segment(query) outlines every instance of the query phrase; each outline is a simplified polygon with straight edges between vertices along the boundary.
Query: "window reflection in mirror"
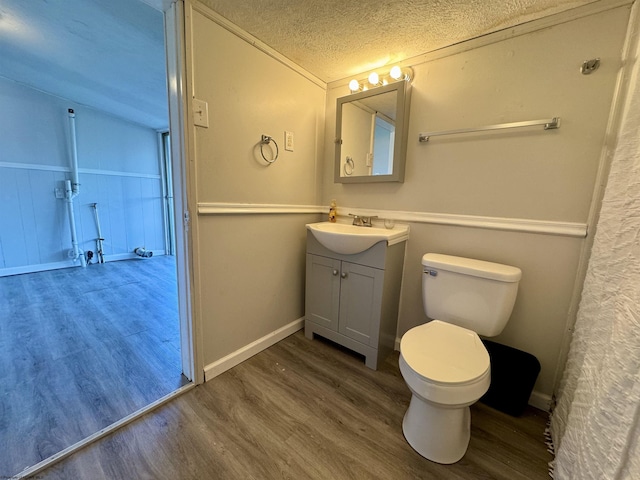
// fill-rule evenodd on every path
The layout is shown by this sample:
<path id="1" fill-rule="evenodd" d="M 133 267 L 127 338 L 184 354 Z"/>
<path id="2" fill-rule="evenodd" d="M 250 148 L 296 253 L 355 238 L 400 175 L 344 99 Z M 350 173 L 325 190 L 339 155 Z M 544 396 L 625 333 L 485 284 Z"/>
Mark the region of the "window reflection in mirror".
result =
<path id="1" fill-rule="evenodd" d="M 338 99 L 336 124 L 337 128 L 335 182 L 352 183 L 390 181 L 403 181 L 404 169 L 404 154 L 406 146 L 406 125 L 408 118 L 408 85 L 405 81 L 396 83 L 343 97 Z"/>
<path id="2" fill-rule="evenodd" d="M 386 118 L 377 112 L 375 119 L 375 124 L 373 132 L 373 164 L 372 175 L 388 175 L 392 174 L 393 168 L 393 148 L 395 136 L 395 121 L 387 117 Z"/>

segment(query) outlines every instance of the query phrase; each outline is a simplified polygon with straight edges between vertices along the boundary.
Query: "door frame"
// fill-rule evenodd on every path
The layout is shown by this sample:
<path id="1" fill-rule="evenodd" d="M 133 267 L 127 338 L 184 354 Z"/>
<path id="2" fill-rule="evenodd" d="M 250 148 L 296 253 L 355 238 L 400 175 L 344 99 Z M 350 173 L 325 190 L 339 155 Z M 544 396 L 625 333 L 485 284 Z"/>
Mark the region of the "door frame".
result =
<path id="1" fill-rule="evenodd" d="M 190 188 L 195 182 L 188 166 L 189 149 L 187 117 L 186 66 L 185 25 L 184 0 L 176 0 L 165 11 L 165 42 L 169 104 L 169 122 L 171 138 L 171 165 L 173 176 L 174 218 L 178 297 L 182 367 L 184 375 L 195 384 L 204 383 L 204 367 L 201 328 L 198 316 L 194 313 L 194 276 L 195 268 L 193 257 L 194 239 L 195 235 L 190 212 L 196 212 L 190 206 L 195 205 L 194 188 Z"/>

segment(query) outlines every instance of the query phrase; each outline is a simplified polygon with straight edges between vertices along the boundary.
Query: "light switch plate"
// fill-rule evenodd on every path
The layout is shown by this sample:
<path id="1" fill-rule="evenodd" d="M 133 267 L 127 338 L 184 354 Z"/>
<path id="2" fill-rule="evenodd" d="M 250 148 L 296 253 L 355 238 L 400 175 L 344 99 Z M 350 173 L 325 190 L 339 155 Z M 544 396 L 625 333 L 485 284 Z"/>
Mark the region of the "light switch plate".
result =
<path id="1" fill-rule="evenodd" d="M 208 119 L 208 102 L 194 98 L 193 101 L 193 120 L 195 125 L 208 128 L 209 124 Z"/>
<path id="2" fill-rule="evenodd" d="M 285 131 L 285 150 L 288 151 L 294 151 L 294 139 L 293 132 L 287 131 Z"/>
<path id="3" fill-rule="evenodd" d="M 374 154 L 372 153 L 368 153 L 366 154 L 365 165 L 367 167 L 372 167 L 373 165 L 373 158 Z"/>

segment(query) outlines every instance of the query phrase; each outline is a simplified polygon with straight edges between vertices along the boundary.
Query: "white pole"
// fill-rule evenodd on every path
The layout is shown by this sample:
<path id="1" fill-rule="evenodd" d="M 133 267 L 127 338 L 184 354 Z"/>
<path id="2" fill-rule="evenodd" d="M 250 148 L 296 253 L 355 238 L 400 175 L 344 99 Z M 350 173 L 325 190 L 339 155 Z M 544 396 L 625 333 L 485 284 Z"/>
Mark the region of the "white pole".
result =
<path id="1" fill-rule="evenodd" d="M 99 218 L 98 211 L 97 203 L 93 203 L 92 206 L 94 209 L 95 217 L 96 221 L 98 238 L 96 240 L 98 263 L 105 263 L 104 258 L 103 247 L 103 243 L 104 239 L 102 236 Z"/>
<path id="2" fill-rule="evenodd" d="M 74 197 L 79 193 L 79 189 L 78 166 L 77 146 L 76 139 L 75 114 L 73 109 L 68 109 L 69 122 L 71 135 L 71 145 L 72 161 L 71 165 L 72 185 L 72 189 Z"/>
<path id="3" fill-rule="evenodd" d="M 75 222 L 75 218 L 73 204 L 73 200 L 79 193 L 78 162 L 76 136 L 75 121 L 75 114 L 73 109 L 68 109 L 68 113 L 71 138 L 71 152 L 72 156 L 71 163 L 71 174 L 72 180 L 65 180 L 65 197 L 67 204 L 68 213 L 71 235 L 72 245 L 72 249 L 69 256 L 75 261 L 79 260 L 82 267 L 86 267 L 86 260 L 83 252 L 79 247 Z"/>
<path id="4" fill-rule="evenodd" d="M 72 184 L 70 180 L 65 180 L 65 198 L 67 205 L 70 228 L 72 248 L 69 256 L 75 261 L 79 259 L 82 267 L 86 267 L 86 260 L 82 251 L 80 250 L 77 238 L 77 234 L 75 222 L 75 218 L 73 204 L 73 200 L 74 196 L 72 192 Z"/>

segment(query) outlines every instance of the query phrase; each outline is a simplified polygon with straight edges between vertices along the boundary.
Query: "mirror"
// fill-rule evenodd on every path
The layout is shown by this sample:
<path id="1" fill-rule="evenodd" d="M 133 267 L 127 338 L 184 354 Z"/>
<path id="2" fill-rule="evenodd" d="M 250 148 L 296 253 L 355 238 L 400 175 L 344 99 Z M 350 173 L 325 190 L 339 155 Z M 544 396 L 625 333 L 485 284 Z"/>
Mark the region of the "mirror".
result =
<path id="1" fill-rule="evenodd" d="M 343 97 L 337 99 L 336 120 L 336 151 L 334 181 L 338 183 L 393 182 L 403 182 L 410 97 L 410 83 L 405 81 L 398 81 L 393 83 Z"/>

